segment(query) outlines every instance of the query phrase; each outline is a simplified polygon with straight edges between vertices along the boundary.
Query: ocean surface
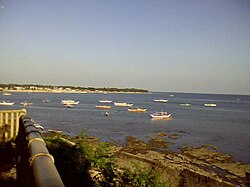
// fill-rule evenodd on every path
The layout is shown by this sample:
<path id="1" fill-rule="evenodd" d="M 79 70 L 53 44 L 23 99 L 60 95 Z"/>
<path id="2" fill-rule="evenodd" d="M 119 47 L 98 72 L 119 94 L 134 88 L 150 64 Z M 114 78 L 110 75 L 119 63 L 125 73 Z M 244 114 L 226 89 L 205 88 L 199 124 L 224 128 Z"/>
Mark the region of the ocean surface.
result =
<path id="1" fill-rule="evenodd" d="M 246 95 L 227 95 L 205 94 L 177 93 L 172 93 L 156 92 L 158 93 L 140 94 L 68 94 L 46 93 L 13 93 L 9 96 L 0 95 L 0 101 L 10 101 L 16 103 L 12 106 L 0 106 L 0 110 L 9 109 L 17 109 L 26 108 L 30 117 L 37 123 L 48 129 L 52 129 L 61 130 L 71 135 L 78 135 L 81 131 L 86 131 L 88 135 L 92 135 L 106 141 L 117 143 L 121 145 L 125 142 L 127 136 L 133 136 L 146 142 L 156 133 L 179 134 L 179 138 L 175 140 L 169 140 L 173 143 L 171 149 L 177 151 L 182 147 L 207 145 L 210 144 L 218 147 L 219 151 L 232 155 L 235 160 L 244 162 L 250 164 L 250 96 Z M 112 104 L 112 109 L 107 110 L 98 109 L 94 106 L 99 105 L 99 99 L 109 99 L 116 102 L 125 102 L 132 103 L 136 106 L 149 109 L 144 113 L 132 113 L 127 111 L 127 107 L 117 107 Z M 172 114 L 172 120 L 151 120 L 150 113 L 162 110 Z M 60 104 L 62 99 L 72 99 L 81 102 L 74 108 L 67 108 Z M 25 107 L 19 104 L 24 101 L 33 102 L 32 106 Z M 168 103 L 162 103 L 154 102 L 154 99 L 168 99 Z M 205 107 L 203 103 L 216 103 L 217 107 Z M 41 101 L 48 98 L 51 102 L 45 103 Z M 191 103 L 191 106 L 183 106 L 179 104 Z M 105 116 L 106 110 L 110 113 L 109 117 Z"/>

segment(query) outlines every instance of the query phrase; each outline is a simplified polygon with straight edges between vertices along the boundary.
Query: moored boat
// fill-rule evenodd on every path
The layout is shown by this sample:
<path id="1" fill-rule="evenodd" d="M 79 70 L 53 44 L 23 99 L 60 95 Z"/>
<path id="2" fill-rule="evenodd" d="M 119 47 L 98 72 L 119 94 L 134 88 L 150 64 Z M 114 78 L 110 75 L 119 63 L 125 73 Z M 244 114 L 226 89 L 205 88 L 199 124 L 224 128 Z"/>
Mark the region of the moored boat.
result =
<path id="1" fill-rule="evenodd" d="M 34 104 L 30 102 L 29 102 L 21 102 L 20 104 L 24 106 L 29 106 Z"/>
<path id="2" fill-rule="evenodd" d="M 2 101 L 1 103 L 0 101 L 0 105 L 5 106 L 9 106 L 14 105 L 15 102 L 8 102 Z"/>
<path id="3" fill-rule="evenodd" d="M 148 110 L 144 108 L 143 108 L 129 108 L 128 111 L 131 112 L 144 112 Z"/>
<path id="4" fill-rule="evenodd" d="M 102 99 L 98 101 L 101 103 L 112 103 L 112 100 Z"/>
<path id="5" fill-rule="evenodd" d="M 171 118 L 171 114 L 169 114 L 166 112 L 162 112 L 164 111 L 160 112 L 156 112 L 149 115 L 153 118 L 151 119 L 167 119 Z"/>
<path id="6" fill-rule="evenodd" d="M 96 108 L 105 109 L 111 109 L 111 106 L 103 105 L 96 105 Z"/>
<path id="7" fill-rule="evenodd" d="M 155 102 L 163 102 L 164 103 L 168 101 L 169 100 L 163 99 L 154 99 Z"/>
<path id="8" fill-rule="evenodd" d="M 61 100 L 61 104 L 66 105 L 75 105 L 79 104 L 79 101 L 69 100 Z"/>
<path id="9" fill-rule="evenodd" d="M 41 101 L 44 103 L 47 103 L 51 101 L 49 99 L 45 99 Z"/>
<path id="10" fill-rule="evenodd" d="M 133 106 L 133 104 L 122 102 L 114 102 L 114 105 L 117 106 L 125 107 L 129 107 Z"/>
<path id="11" fill-rule="evenodd" d="M 1 95 L 8 96 L 13 95 L 10 93 L 6 92 Z"/>
<path id="12" fill-rule="evenodd" d="M 179 105 L 183 106 L 191 106 L 191 104 L 187 103 L 184 103 Z"/>
<path id="13" fill-rule="evenodd" d="M 218 105 L 214 103 L 205 103 L 204 106 L 209 107 L 216 107 Z"/>

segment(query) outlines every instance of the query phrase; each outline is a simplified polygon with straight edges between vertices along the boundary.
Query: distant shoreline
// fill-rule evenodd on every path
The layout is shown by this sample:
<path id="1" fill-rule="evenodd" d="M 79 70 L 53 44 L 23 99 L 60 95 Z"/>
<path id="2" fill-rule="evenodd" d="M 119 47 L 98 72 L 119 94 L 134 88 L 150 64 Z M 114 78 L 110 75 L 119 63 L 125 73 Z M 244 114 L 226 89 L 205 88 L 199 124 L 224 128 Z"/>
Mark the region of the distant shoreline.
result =
<path id="1" fill-rule="evenodd" d="M 152 92 L 132 92 L 116 91 L 112 91 L 114 92 L 108 91 L 105 92 L 101 91 L 54 91 L 38 90 L 2 90 L 4 91 L 0 91 L 0 92 L 5 93 L 5 92 L 16 93 L 50 93 L 61 94 L 59 93 L 68 94 L 74 94 L 72 93 L 81 94 L 96 94 L 94 93 L 101 94 L 109 94 L 111 93 L 120 94 L 118 93 L 123 94 L 149 94 Z"/>
<path id="2" fill-rule="evenodd" d="M 83 94 L 88 93 L 104 93 L 102 94 L 111 93 L 137 93 L 135 94 L 142 93 L 149 93 L 149 91 L 145 89 L 133 88 L 110 88 L 102 87 L 104 88 L 86 87 L 66 86 L 58 86 L 46 85 L 42 85 L 22 84 L 24 85 L 16 84 L 0 84 L 0 91 L 5 92 L 25 92 L 44 93 L 79 93 Z"/>

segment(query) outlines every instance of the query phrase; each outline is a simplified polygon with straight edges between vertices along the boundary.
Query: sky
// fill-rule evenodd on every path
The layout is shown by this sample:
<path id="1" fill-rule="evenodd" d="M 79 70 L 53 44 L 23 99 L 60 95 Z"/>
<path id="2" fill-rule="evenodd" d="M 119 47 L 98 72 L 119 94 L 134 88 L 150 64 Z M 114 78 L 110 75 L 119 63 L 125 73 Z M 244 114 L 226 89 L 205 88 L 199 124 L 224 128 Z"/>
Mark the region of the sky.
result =
<path id="1" fill-rule="evenodd" d="M 60 85 L 91 87 L 143 88 L 152 91 L 207 93 L 232 94 L 245 94 L 250 95 L 250 0 L 244 0 L 121 0 L 21 0 L 0 0 L 0 83 Z"/>

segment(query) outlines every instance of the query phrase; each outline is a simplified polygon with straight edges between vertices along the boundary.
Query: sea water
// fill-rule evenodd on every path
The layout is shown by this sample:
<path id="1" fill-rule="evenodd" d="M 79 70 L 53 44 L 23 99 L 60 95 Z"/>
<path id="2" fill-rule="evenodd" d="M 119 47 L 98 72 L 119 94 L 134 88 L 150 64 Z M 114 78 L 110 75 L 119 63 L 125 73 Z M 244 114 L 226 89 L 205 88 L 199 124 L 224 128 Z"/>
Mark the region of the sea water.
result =
<path id="1" fill-rule="evenodd" d="M 114 142 L 122 145 L 125 141 L 127 136 L 133 136 L 146 142 L 157 133 L 178 134 L 179 138 L 175 140 L 169 140 L 173 143 L 171 149 L 177 151 L 180 147 L 194 146 L 198 146 L 210 144 L 218 147 L 219 151 L 230 154 L 234 157 L 235 160 L 242 161 L 250 164 L 250 96 L 246 95 L 228 95 L 206 94 L 178 93 L 171 93 L 157 92 L 159 93 L 135 94 L 96 94 L 90 93 L 86 94 L 40 93 L 14 93 L 10 96 L 6 96 L 0 95 L 0 101 L 10 101 L 16 104 L 12 106 L 0 106 L 0 110 L 7 109 L 19 109 L 24 108 L 20 103 L 26 101 L 34 103 L 31 106 L 25 107 L 28 111 L 28 115 L 33 118 L 35 122 L 47 129 L 52 129 L 61 130 L 71 135 L 78 135 L 81 131 L 86 131 L 88 135 L 97 137 L 104 141 Z M 115 102 L 127 102 L 142 108 L 147 108 L 147 111 L 143 113 L 136 113 L 128 112 L 126 107 L 117 107 L 111 104 L 112 108 L 108 110 L 98 109 L 94 106 L 99 105 L 99 99 L 109 99 Z M 150 113 L 162 110 L 172 114 L 172 120 L 151 120 Z M 81 102 L 73 108 L 67 108 L 61 104 L 61 99 L 72 99 Z M 204 103 L 216 103 L 217 107 L 205 107 Z M 154 102 L 154 99 L 168 99 L 167 103 Z M 183 106 L 180 104 L 189 104 L 192 106 Z M 109 116 L 104 115 L 107 110 L 109 112 Z M 50 102 L 42 102 L 46 99 L 50 100 Z"/>

